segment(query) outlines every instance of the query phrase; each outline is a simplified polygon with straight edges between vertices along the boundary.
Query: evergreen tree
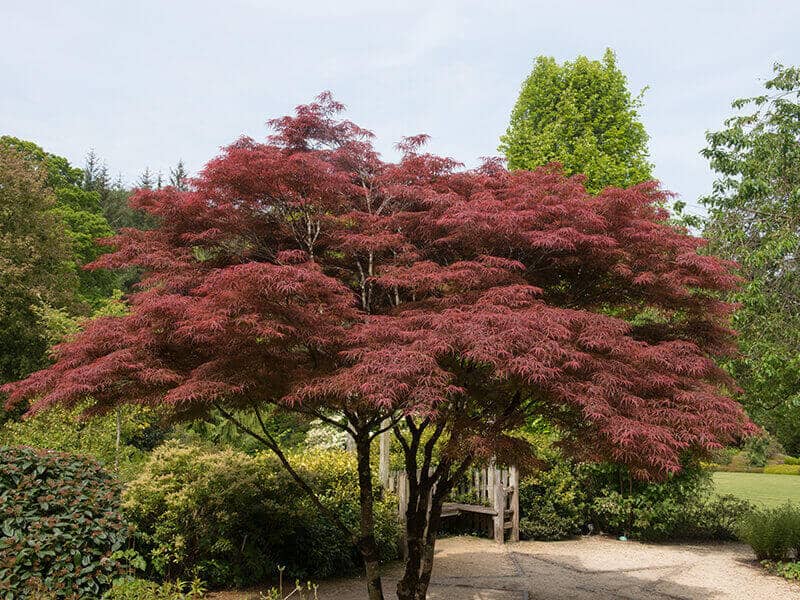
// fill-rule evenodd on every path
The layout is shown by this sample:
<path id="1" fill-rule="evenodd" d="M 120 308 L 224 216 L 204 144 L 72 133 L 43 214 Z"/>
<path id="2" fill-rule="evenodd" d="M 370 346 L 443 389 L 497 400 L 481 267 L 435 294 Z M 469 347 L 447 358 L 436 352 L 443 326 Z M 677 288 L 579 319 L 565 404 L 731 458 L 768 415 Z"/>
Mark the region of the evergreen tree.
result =
<path id="1" fill-rule="evenodd" d="M 97 191 L 99 185 L 103 185 L 98 181 L 100 177 L 100 172 L 103 167 L 93 148 L 90 149 L 86 156 L 85 165 L 83 172 L 83 179 L 82 186 L 84 190 L 91 191 Z"/>
<path id="2" fill-rule="evenodd" d="M 181 158 L 178 162 L 175 168 L 170 168 L 170 174 L 169 183 L 174 187 L 180 191 L 188 191 L 188 174 L 185 169 L 184 163 Z"/>
<path id="3" fill-rule="evenodd" d="M 146 189 L 153 189 L 154 181 L 151 173 L 149 167 L 146 167 L 140 176 L 136 186 L 137 188 Z"/>

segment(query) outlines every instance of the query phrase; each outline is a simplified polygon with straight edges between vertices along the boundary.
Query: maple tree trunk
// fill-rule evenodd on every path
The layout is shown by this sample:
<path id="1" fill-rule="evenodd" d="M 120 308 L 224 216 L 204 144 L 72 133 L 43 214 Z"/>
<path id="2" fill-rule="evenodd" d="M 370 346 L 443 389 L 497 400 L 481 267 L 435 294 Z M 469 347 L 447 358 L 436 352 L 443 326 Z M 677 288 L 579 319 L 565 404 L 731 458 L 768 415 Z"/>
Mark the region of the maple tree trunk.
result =
<path id="1" fill-rule="evenodd" d="M 436 493 L 431 504 L 422 552 L 418 583 L 415 598 L 418 600 L 425 600 L 432 572 L 435 547 L 441 521 L 441 515 L 444 496 L 443 494 Z"/>
<path id="2" fill-rule="evenodd" d="M 368 596 L 370 600 L 383 600 L 383 595 L 379 561 L 380 557 L 374 533 L 374 511 L 372 477 L 370 461 L 370 438 L 368 430 L 357 433 L 356 444 L 360 500 L 360 530 L 357 545 L 364 561 L 367 582 Z"/>
<path id="3" fill-rule="evenodd" d="M 423 475 L 418 479 L 411 480 L 408 510 L 406 514 L 406 530 L 407 550 L 403 576 L 396 587 L 399 600 L 424 600 L 430 580 L 433 561 L 433 553 L 440 522 L 442 504 L 447 492 L 444 490 L 433 492 L 436 480 Z"/>
<path id="4" fill-rule="evenodd" d="M 419 582 L 420 568 L 422 561 L 425 529 L 427 524 L 428 500 L 427 490 L 423 495 L 421 487 L 409 474 L 410 489 L 408 508 L 406 512 L 406 555 L 403 576 L 397 584 L 397 596 L 399 600 L 415 600 Z"/>
<path id="5" fill-rule="evenodd" d="M 409 506 L 406 514 L 408 547 L 404 573 L 397 587 L 398 600 L 425 600 L 430 582 L 434 560 L 435 546 L 441 523 L 441 515 L 444 502 L 454 485 L 472 463 L 470 456 L 453 470 L 450 465 L 435 470 L 433 476 L 428 476 L 426 467 L 412 479 L 409 472 L 410 482 Z M 429 460 L 425 460 L 425 467 L 429 466 Z"/>
<path id="6" fill-rule="evenodd" d="M 407 512 L 407 554 L 403 576 L 398 584 L 397 595 L 400 600 L 425 600 L 431 576 L 435 546 L 441 520 L 442 505 L 447 492 L 443 491 L 430 494 L 434 483 L 430 482 L 419 486 L 414 510 L 410 508 Z"/>

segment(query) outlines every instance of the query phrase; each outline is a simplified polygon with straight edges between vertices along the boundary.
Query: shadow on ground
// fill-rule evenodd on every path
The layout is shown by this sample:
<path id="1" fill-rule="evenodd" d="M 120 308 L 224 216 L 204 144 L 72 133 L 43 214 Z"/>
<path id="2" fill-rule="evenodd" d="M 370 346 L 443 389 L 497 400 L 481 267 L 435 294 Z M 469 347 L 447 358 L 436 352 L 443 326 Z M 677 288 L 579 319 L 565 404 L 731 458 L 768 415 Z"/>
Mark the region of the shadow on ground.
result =
<path id="1" fill-rule="evenodd" d="M 644 544 L 597 537 L 555 542 L 523 542 L 500 546 L 489 540 L 467 537 L 441 539 L 437 546 L 435 567 L 428 597 L 432 600 L 593 600 L 604 599 L 645 600 L 696 600 L 719 599 L 742 600 L 786 600 L 800 598 L 800 586 L 766 574 L 758 567 L 749 549 L 739 544 L 681 545 Z M 319 589 L 319 600 L 363 600 L 366 596 L 364 581 L 361 577 L 321 582 Z M 394 598 L 396 583 L 401 571 L 400 564 L 391 564 L 384 571 L 384 590 L 386 598 Z M 245 600 L 258 595 L 216 595 L 214 600 Z"/>

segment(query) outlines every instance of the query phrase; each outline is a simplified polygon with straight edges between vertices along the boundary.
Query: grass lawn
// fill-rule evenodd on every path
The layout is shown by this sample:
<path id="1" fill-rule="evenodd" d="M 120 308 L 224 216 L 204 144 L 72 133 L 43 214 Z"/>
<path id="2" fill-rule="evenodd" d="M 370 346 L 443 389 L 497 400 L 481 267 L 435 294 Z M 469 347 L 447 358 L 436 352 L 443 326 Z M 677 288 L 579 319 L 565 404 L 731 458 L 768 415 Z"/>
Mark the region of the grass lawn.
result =
<path id="1" fill-rule="evenodd" d="M 716 491 L 720 494 L 731 494 L 767 506 L 774 506 L 782 504 L 789 500 L 800 505 L 800 476 L 753 473 L 725 472 L 715 472 L 712 477 Z"/>

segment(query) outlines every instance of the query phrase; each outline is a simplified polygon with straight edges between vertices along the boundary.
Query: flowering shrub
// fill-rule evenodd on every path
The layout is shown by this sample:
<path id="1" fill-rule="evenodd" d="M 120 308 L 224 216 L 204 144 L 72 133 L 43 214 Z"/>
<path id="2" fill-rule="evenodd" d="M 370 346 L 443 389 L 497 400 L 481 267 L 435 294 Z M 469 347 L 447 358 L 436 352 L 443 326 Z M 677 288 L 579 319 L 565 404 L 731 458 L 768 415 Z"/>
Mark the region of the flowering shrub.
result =
<path id="1" fill-rule="evenodd" d="M 65 454 L 22 447 L 0 447 L 0 517 L 2 524 L 0 542 L 0 597 L 6 600 L 15 600 L 33 597 L 37 589 L 44 589 L 54 597 L 72 599 L 101 596 L 103 591 L 110 587 L 114 578 L 126 571 L 125 559 L 120 551 L 125 547 L 131 531 L 119 511 L 119 489 L 117 483 L 96 463 L 88 459 Z"/>

